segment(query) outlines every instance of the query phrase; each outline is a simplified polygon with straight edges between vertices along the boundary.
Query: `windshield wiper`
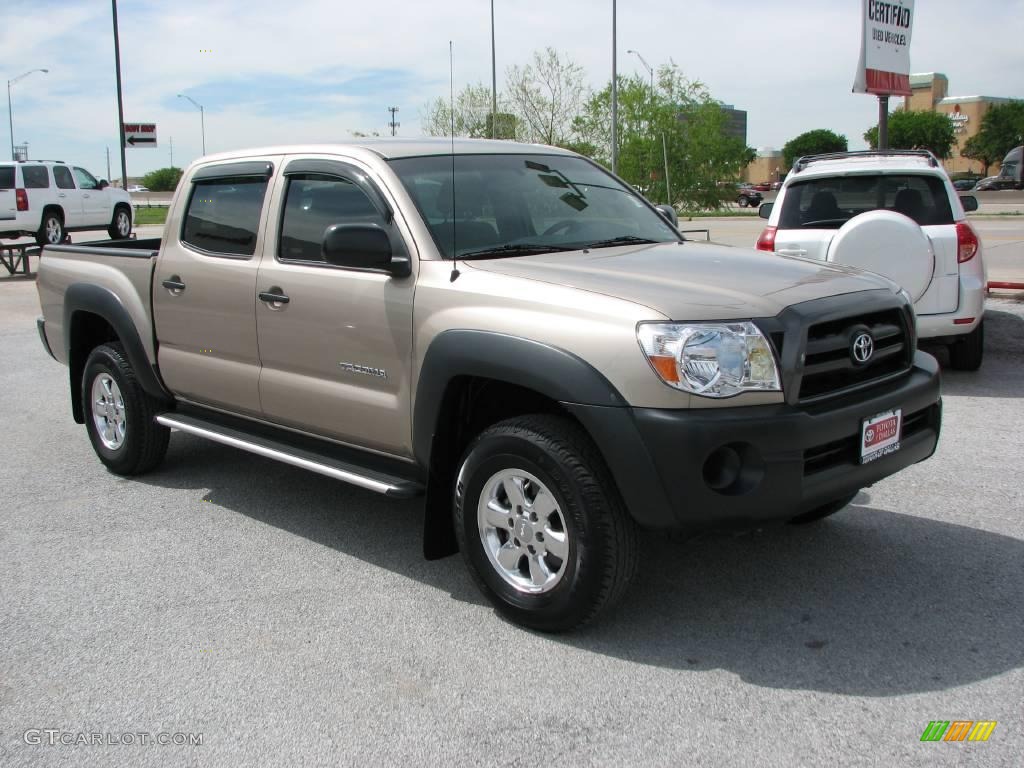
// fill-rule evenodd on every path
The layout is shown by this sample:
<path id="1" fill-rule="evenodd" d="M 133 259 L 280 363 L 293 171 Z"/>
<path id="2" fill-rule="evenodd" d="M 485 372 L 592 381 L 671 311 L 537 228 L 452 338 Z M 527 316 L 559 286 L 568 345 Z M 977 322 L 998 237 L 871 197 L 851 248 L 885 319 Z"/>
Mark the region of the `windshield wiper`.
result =
<path id="1" fill-rule="evenodd" d="M 522 244 L 509 244 L 459 254 L 458 259 L 489 258 L 498 258 L 508 256 L 520 256 L 576 250 L 578 248 L 563 246 L 526 243 Z"/>
<path id="2" fill-rule="evenodd" d="M 595 248 L 608 247 L 617 245 L 644 244 L 653 244 L 663 241 L 658 241 L 647 238 L 630 235 L 624 235 L 618 237 L 597 241 L 581 246 L 583 248 Z"/>

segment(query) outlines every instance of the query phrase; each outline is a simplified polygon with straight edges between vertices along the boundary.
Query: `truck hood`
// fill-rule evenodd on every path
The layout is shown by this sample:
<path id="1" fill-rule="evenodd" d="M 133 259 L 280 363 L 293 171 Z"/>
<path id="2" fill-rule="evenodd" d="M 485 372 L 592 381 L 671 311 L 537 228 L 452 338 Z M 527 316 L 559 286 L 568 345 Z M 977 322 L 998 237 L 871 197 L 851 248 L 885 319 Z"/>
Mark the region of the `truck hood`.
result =
<path id="1" fill-rule="evenodd" d="M 470 267 L 494 273 L 557 284 L 626 300 L 653 309 L 672 320 L 716 320 L 774 316 L 787 306 L 822 297 L 883 288 L 897 290 L 890 280 L 852 268 L 730 246 L 690 242 L 618 247 L 469 262 Z"/>

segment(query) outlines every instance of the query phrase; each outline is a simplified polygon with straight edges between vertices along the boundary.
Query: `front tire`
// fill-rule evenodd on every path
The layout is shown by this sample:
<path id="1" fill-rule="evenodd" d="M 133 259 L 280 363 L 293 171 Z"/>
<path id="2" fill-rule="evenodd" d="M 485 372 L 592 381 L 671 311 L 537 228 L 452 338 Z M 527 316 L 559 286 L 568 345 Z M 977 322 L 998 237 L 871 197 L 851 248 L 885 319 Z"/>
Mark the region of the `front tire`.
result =
<path id="1" fill-rule="evenodd" d="M 454 522 L 460 549 L 479 588 L 501 614 L 515 623 L 546 632 L 568 631 L 590 620 L 621 598 L 637 567 L 638 534 L 596 446 L 579 426 L 563 416 L 532 415 L 504 421 L 485 430 L 469 446 L 462 461 L 455 489 Z"/>
<path id="2" fill-rule="evenodd" d="M 61 244 L 65 236 L 63 216 L 58 212 L 51 209 L 44 212 L 39 229 L 36 234 L 36 241 L 40 246 Z"/>
<path id="3" fill-rule="evenodd" d="M 741 208 L 744 208 L 748 206 L 749 202 L 748 198 L 744 196 L 738 197 L 738 203 Z"/>
<path id="4" fill-rule="evenodd" d="M 132 475 L 144 473 L 156 467 L 162 460 L 167 450 L 170 430 L 155 422 L 155 417 L 160 410 L 158 402 L 142 389 L 120 343 L 113 342 L 94 348 L 86 361 L 82 382 L 81 396 L 87 431 L 94 450 L 105 466 L 112 472 L 119 475 Z"/>
<path id="5" fill-rule="evenodd" d="M 954 370 L 975 371 L 979 369 L 983 360 L 984 346 L 984 321 L 982 320 L 975 329 L 962 339 L 952 343 L 949 347 L 950 364 Z"/>
<path id="6" fill-rule="evenodd" d="M 115 209 L 112 221 L 108 231 L 110 238 L 115 240 L 126 239 L 130 236 L 132 229 L 132 219 L 129 209 L 123 206 L 120 206 Z"/>

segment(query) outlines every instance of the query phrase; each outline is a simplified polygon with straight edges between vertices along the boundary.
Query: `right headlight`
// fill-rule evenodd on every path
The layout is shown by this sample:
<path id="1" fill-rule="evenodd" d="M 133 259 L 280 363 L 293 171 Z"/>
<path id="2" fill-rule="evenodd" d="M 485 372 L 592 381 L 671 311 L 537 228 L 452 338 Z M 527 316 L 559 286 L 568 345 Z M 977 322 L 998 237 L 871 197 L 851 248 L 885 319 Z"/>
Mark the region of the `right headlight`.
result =
<path id="1" fill-rule="evenodd" d="M 665 383 L 675 388 L 697 395 L 716 398 L 730 397 L 746 391 L 781 391 L 778 367 L 768 341 L 752 322 L 730 323 L 641 323 L 637 330 L 638 341 L 653 369 Z"/>

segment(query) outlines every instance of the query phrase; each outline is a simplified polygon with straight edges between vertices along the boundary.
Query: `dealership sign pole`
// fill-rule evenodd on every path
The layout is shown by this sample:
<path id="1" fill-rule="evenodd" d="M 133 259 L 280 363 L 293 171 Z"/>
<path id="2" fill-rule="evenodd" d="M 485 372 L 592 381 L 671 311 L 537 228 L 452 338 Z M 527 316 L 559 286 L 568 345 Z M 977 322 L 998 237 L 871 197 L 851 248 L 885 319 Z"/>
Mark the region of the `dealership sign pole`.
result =
<path id="1" fill-rule="evenodd" d="M 911 96 L 909 75 L 910 71 L 909 49 L 913 22 L 914 0 L 898 0 L 894 2 L 879 0 L 862 0 L 862 41 L 858 66 L 853 88 L 854 92 L 875 94 L 879 100 L 878 149 L 888 149 L 888 102 L 890 96 Z"/>

